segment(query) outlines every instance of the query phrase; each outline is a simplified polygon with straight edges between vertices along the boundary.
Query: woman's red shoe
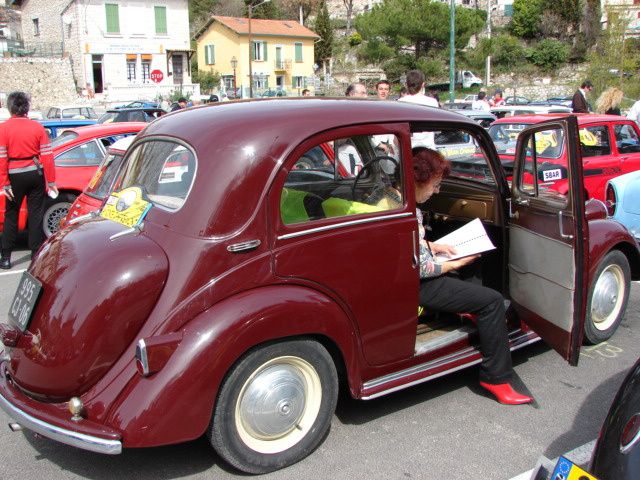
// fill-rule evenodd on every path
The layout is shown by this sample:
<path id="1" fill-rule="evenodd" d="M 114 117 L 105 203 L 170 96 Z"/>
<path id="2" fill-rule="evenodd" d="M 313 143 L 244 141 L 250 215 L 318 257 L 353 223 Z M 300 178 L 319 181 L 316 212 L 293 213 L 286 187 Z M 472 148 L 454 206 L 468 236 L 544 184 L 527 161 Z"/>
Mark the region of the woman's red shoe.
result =
<path id="1" fill-rule="evenodd" d="M 480 385 L 494 395 L 501 404 L 516 405 L 531 403 L 534 399 L 532 397 L 518 393 L 513 389 L 509 383 L 497 384 L 491 384 L 480 381 Z"/>

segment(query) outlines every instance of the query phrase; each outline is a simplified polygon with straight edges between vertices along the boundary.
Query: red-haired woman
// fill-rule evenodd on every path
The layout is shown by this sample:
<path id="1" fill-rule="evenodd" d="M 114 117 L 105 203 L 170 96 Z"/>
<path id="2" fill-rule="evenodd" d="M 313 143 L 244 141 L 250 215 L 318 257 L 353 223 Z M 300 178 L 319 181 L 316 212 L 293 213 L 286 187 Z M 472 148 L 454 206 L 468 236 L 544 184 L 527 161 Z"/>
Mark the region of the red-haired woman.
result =
<path id="1" fill-rule="evenodd" d="M 422 213 L 418 207 L 417 212 L 420 236 L 420 304 L 428 311 L 441 311 L 454 313 L 467 312 L 476 314 L 480 346 L 483 357 L 480 368 L 480 385 L 494 395 L 499 402 L 512 405 L 530 403 L 532 398 L 515 391 L 509 383 L 512 375 L 512 367 L 505 316 L 504 299 L 500 293 L 490 288 L 445 275 L 471 263 L 480 256 L 475 255 L 441 263 L 434 262 L 434 254 L 455 254 L 455 249 L 448 245 L 434 243 L 426 241 Z M 414 150 L 413 161 L 416 201 L 419 205 L 438 192 L 442 179 L 450 173 L 450 163 L 438 152 L 425 148 L 418 148 Z"/>

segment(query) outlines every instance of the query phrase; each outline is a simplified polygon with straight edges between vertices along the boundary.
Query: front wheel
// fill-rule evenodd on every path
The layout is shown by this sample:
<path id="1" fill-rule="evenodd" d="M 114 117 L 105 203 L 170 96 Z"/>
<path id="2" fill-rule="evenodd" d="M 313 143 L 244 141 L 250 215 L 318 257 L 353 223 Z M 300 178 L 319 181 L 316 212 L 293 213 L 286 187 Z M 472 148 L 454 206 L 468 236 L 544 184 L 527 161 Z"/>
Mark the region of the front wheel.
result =
<path id="1" fill-rule="evenodd" d="M 239 470 L 254 474 L 265 473 L 292 465 L 310 454 L 322 440 L 329 428 L 337 402 L 338 384 L 336 369 L 331 356 L 320 343 L 303 340 L 278 343 L 260 347 L 248 353 L 232 368 L 221 386 L 208 433 L 211 444 L 221 457 Z"/>
<path id="2" fill-rule="evenodd" d="M 46 237 L 50 237 L 58 231 L 60 227 L 60 223 L 66 216 L 70 208 L 75 200 L 76 196 L 68 193 L 62 193 L 55 199 L 47 198 L 45 205 L 45 209 L 43 217 L 43 230 Z"/>
<path id="3" fill-rule="evenodd" d="M 617 249 L 608 253 L 600 263 L 589 291 L 589 296 L 587 302 L 587 317 L 585 323 L 585 341 L 591 344 L 595 344 L 605 341 L 611 337 L 619 325 L 625 312 L 630 290 L 630 268 L 626 256 Z"/>

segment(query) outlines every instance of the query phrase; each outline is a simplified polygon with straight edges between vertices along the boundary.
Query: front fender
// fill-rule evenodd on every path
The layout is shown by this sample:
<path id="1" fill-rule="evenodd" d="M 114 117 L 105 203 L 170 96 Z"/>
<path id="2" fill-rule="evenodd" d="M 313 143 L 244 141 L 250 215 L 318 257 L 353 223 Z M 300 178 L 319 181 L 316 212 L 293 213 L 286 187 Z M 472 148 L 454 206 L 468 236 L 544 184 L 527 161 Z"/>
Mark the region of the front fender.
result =
<path id="1" fill-rule="evenodd" d="M 122 432 L 125 447 L 145 447 L 177 443 L 198 438 L 207 430 L 220 384 L 231 367 L 243 354 L 256 345 L 292 336 L 320 336 L 337 346 L 347 370 L 352 394 L 356 393 L 360 384 L 359 365 L 362 360 L 354 326 L 339 306 L 331 299 L 317 291 L 299 286 L 274 285 L 247 291 L 225 299 L 196 317 L 183 327 L 183 339 L 163 369 L 148 378 L 136 375 L 112 407 L 107 418 L 106 424 Z"/>
<path id="2" fill-rule="evenodd" d="M 637 242 L 623 225 L 616 221 L 609 219 L 595 220 L 589 222 L 589 254 L 590 258 L 589 275 L 589 282 L 591 283 L 601 260 L 608 252 L 614 249 L 618 249 L 624 253 L 629 261 L 632 279 L 636 280 L 640 279 L 640 253 Z"/>

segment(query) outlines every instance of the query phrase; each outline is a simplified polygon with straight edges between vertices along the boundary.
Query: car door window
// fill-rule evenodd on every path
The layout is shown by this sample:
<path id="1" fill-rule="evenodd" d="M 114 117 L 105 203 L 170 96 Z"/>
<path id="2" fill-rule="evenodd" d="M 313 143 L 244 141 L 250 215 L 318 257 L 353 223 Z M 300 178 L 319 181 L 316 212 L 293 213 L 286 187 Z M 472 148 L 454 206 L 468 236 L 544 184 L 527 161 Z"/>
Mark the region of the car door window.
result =
<path id="1" fill-rule="evenodd" d="M 280 197 L 280 213 L 282 221 L 285 225 L 336 217 L 343 217 L 397 209 L 404 205 L 403 183 L 399 159 L 381 152 L 379 148 L 381 135 L 358 135 L 350 137 L 339 138 L 315 145 L 297 158 L 287 176 Z M 391 134 L 390 143 L 398 144 L 397 138 Z"/>
<path id="2" fill-rule="evenodd" d="M 633 126 L 629 124 L 616 124 L 614 127 L 614 132 L 618 151 L 622 154 L 631 153 L 636 153 L 640 152 L 640 140 Z"/>
<path id="3" fill-rule="evenodd" d="M 582 158 L 597 156 L 610 155 L 611 153 L 608 128 L 604 125 L 579 128 L 579 132 L 582 154 Z"/>
<path id="4" fill-rule="evenodd" d="M 96 140 L 91 141 L 73 148 L 61 154 L 55 158 L 55 164 L 62 167 L 69 166 L 95 166 L 99 165 L 104 155 L 104 151 Z"/>
<path id="5" fill-rule="evenodd" d="M 524 169 L 520 173 L 520 178 L 518 183 L 520 191 L 531 197 L 545 198 L 566 204 L 567 200 L 566 196 L 568 177 L 568 168 L 565 158 L 550 157 L 549 150 L 562 147 L 563 139 L 563 129 L 538 130 L 527 139 L 526 147 L 526 161 Z M 553 158 L 552 162 L 549 158 Z"/>

